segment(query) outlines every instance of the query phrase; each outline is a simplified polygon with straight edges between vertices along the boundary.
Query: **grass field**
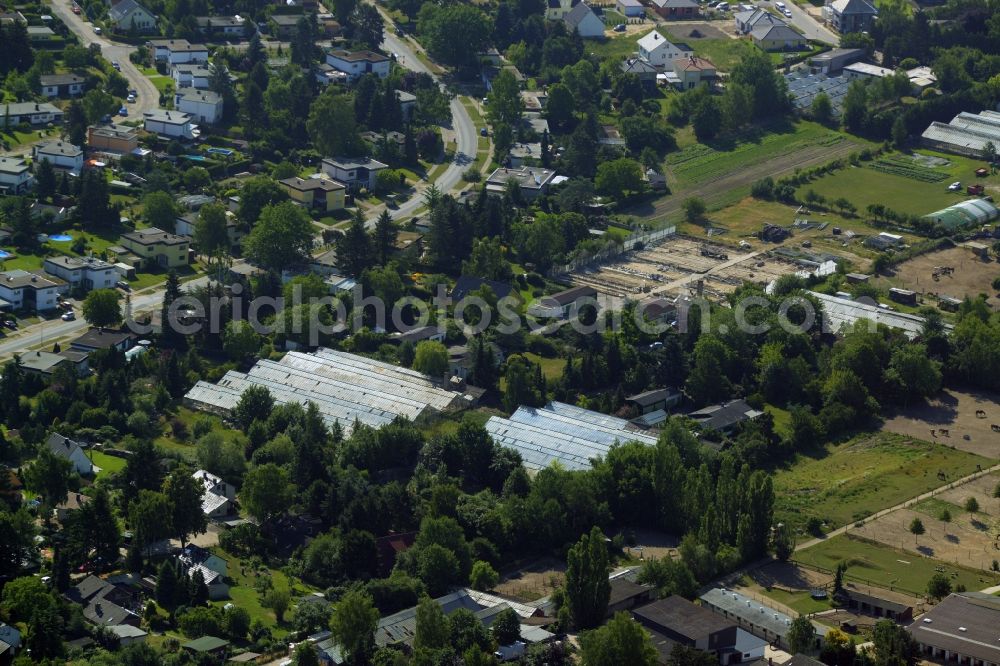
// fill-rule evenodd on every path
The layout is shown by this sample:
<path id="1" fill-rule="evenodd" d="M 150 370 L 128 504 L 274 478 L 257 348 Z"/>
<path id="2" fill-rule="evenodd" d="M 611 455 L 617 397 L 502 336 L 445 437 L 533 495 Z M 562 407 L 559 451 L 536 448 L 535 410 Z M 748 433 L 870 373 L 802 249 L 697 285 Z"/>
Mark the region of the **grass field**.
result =
<path id="1" fill-rule="evenodd" d="M 894 589 L 900 589 L 915 594 L 925 594 L 927 582 L 935 572 L 942 572 L 950 577 L 953 587 L 960 584 L 971 590 L 982 589 L 993 584 L 995 576 L 950 565 L 912 553 L 904 552 L 841 535 L 795 553 L 793 559 L 804 564 L 818 566 L 830 571 L 834 570 L 839 563 L 843 562 L 847 564 L 846 578 Z"/>
<path id="2" fill-rule="evenodd" d="M 126 462 L 123 458 L 112 456 L 99 451 L 90 450 L 87 455 L 91 459 L 92 463 L 102 470 L 97 475 L 98 479 L 103 476 L 117 473 L 124 469 Z"/>
<path id="3" fill-rule="evenodd" d="M 731 140 L 716 142 L 712 145 L 695 143 L 667 157 L 666 163 L 680 186 L 690 187 L 708 182 L 722 175 L 737 171 L 745 166 L 810 147 L 828 147 L 839 143 L 845 139 L 844 135 L 818 124 L 806 121 L 802 121 L 789 125 L 776 125 L 747 132 Z"/>
<path id="4" fill-rule="evenodd" d="M 926 182 L 910 177 L 883 172 L 864 164 L 857 167 L 850 167 L 798 188 L 798 193 L 801 198 L 810 188 L 830 200 L 844 197 L 853 202 L 862 213 L 869 204 L 880 203 L 897 212 L 920 215 L 930 213 L 968 198 L 964 192 L 948 192 L 947 185 L 953 181 L 959 181 L 964 185 L 975 182 L 990 186 L 1000 186 L 1000 176 L 974 177 L 974 169 L 984 166 L 982 162 L 950 155 L 945 156 L 927 151 L 916 151 L 920 155 L 943 157 L 950 161 L 949 165 L 927 170 L 940 175 L 939 182 Z M 892 162 L 904 162 L 908 157 L 899 154 L 889 157 Z"/>
<path id="5" fill-rule="evenodd" d="M 522 355 L 541 366 L 542 372 L 546 379 L 552 381 L 557 379 L 561 376 L 567 360 L 560 358 L 546 358 L 530 352 L 527 352 Z"/>
<path id="6" fill-rule="evenodd" d="M 774 478 L 776 519 L 801 527 L 809 518 L 817 517 L 831 527 L 838 527 L 855 522 L 881 509 L 893 506 L 922 493 L 975 472 L 978 465 L 988 467 L 991 461 L 980 456 L 890 433 L 864 434 L 841 444 L 830 444 L 816 456 L 802 455 L 789 468 L 776 471 Z"/>

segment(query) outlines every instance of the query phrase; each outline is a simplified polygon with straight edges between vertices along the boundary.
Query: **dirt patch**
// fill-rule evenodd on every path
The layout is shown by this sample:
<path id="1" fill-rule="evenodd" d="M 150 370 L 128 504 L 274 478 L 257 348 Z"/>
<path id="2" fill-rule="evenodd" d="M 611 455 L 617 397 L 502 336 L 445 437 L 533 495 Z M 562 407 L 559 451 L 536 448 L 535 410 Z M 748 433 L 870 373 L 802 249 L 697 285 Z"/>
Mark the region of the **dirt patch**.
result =
<path id="1" fill-rule="evenodd" d="M 663 25 L 670 34 L 671 38 L 684 42 L 697 41 L 703 39 L 725 39 L 732 36 L 710 22 L 685 22 L 665 22 Z"/>
<path id="2" fill-rule="evenodd" d="M 773 562 L 757 569 L 750 573 L 751 578 L 764 588 L 776 587 L 791 591 L 807 591 L 817 588 L 824 588 L 833 581 L 834 576 L 800 566 L 793 562 Z"/>
<path id="3" fill-rule="evenodd" d="M 495 590 L 500 595 L 509 597 L 521 602 L 530 602 L 549 595 L 565 581 L 566 564 L 553 558 L 545 558 L 512 572 L 506 572 Z"/>
<path id="4" fill-rule="evenodd" d="M 1000 396 L 983 392 L 963 392 L 947 389 L 933 399 L 901 410 L 883 424 L 884 430 L 925 440 L 932 440 L 965 451 L 993 459 L 1000 459 L 1000 435 L 992 430 L 992 425 L 1000 425 Z M 977 416 L 977 412 L 985 412 L 985 417 Z"/>
<path id="5" fill-rule="evenodd" d="M 946 296 L 961 299 L 967 296 L 974 298 L 982 293 L 988 295 L 987 302 L 994 310 L 1000 310 L 1000 299 L 991 285 L 992 280 L 1000 275 L 1000 263 L 992 260 L 985 261 L 975 256 L 968 248 L 957 247 L 918 256 L 899 265 L 892 278 L 884 278 L 879 281 L 881 287 L 900 287 L 916 291 L 923 295 L 928 303 L 935 304 L 939 297 Z M 935 267 L 951 267 L 955 269 L 950 275 L 942 275 L 934 280 Z"/>
<path id="6" fill-rule="evenodd" d="M 680 542 L 675 536 L 655 530 L 643 529 L 634 530 L 635 540 L 635 546 L 625 546 L 625 554 L 642 559 L 660 559 L 664 557 L 675 557 Z"/>

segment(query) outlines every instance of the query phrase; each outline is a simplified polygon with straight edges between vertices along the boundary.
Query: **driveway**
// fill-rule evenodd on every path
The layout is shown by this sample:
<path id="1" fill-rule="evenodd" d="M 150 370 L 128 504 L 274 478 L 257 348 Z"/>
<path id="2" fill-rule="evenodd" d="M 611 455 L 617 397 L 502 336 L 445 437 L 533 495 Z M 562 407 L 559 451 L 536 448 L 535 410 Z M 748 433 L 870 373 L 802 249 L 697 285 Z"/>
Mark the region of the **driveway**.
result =
<path id="1" fill-rule="evenodd" d="M 838 46 L 840 42 L 839 35 L 829 29 L 819 20 L 815 18 L 804 9 L 795 4 L 792 0 L 787 0 L 784 4 L 792 15 L 789 22 L 800 30 L 807 39 L 818 41 L 834 46 Z M 773 7 L 773 0 L 761 0 L 760 5 L 765 8 Z"/>
<path id="2" fill-rule="evenodd" d="M 155 109 L 159 107 L 159 92 L 153 83 L 135 67 L 129 58 L 135 47 L 112 42 L 94 33 L 93 26 L 81 15 L 74 14 L 71 9 L 71 0 L 53 0 L 50 6 L 53 14 L 59 17 L 72 32 L 77 35 L 82 45 L 86 47 L 92 44 L 99 44 L 104 58 L 110 62 L 117 61 L 121 68 L 121 73 L 129 82 L 129 87 L 137 91 L 138 95 L 135 103 L 126 105 L 129 109 L 130 117 L 141 117 L 144 111 Z"/>

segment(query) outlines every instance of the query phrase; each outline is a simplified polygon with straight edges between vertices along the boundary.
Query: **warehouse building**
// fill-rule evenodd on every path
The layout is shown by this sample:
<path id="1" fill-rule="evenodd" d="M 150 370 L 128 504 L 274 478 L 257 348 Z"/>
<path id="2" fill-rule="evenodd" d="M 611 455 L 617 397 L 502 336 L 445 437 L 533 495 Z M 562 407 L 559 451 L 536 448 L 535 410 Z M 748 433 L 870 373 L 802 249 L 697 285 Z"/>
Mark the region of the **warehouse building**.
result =
<path id="1" fill-rule="evenodd" d="M 567 404 L 553 401 L 542 408 L 520 406 L 509 418 L 491 417 L 485 427 L 496 443 L 516 450 L 521 454 L 525 467 L 531 470 L 541 470 L 557 460 L 567 470 L 590 470 L 592 458 L 605 457 L 613 444 L 637 441 L 651 445 L 656 444 L 656 437 L 637 429 L 629 421 Z"/>
<path id="2" fill-rule="evenodd" d="M 702 606 L 734 623 L 739 627 L 778 648 L 789 649 L 787 637 L 791 627 L 792 617 L 736 592 L 722 588 L 714 588 L 700 596 Z M 813 621 L 816 632 L 814 649 L 818 650 L 829 628 Z"/>
<path id="3" fill-rule="evenodd" d="M 906 629 L 918 644 L 920 652 L 928 658 L 939 662 L 981 666 L 1000 664 L 1000 643 L 997 629 L 1000 625 L 1000 598 L 985 594 L 973 592 L 951 594 Z"/>
<path id="4" fill-rule="evenodd" d="M 901 330 L 910 340 L 918 337 L 924 329 L 925 317 L 894 311 L 881 306 L 816 292 L 809 292 L 810 295 L 818 299 L 823 309 L 824 321 L 824 331 L 837 333 L 845 326 L 849 327 L 859 320 L 867 320 Z M 953 330 L 952 325 L 946 323 L 945 330 Z"/>
<path id="5" fill-rule="evenodd" d="M 313 353 L 289 352 L 280 361 L 260 360 L 246 373 L 230 371 L 216 384 L 200 381 L 185 395 L 185 403 L 193 408 L 228 416 L 235 407 L 244 391 L 251 386 L 263 386 L 269 390 L 276 404 L 314 402 L 328 425 L 339 423 L 346 435 L 350 433 L 355 422 L 375 427 L 386 425 L 398 417 L 418 421 L 436 413 L 454 410 L 467 405 L 471 401 L 461 394 L 443 388 L 429 377 L 414 371 L 353 354 L 322 348 Z"/>
<path id="6" fill-rule="evenodd" d="M 991 142 L 1000 149 L 1000 112 L 987 110 L 977 114 L 962 112 L 957 115 L 947 124 L 936 121 L 932 122 L 922 135 L 923 144 L 935 149 L 967 156 L 981 158 L 987 143 Z"/>

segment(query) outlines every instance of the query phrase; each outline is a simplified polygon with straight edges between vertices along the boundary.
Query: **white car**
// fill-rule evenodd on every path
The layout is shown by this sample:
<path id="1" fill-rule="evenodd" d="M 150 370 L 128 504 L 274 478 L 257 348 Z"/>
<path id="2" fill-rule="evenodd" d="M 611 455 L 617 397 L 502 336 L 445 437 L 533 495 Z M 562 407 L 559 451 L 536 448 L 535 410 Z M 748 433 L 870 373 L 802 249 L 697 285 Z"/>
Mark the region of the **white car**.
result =
<path id="1" fill-rule="evenodd" d="M 60 318 L 64 321 L 71 321 L 75 320 L 75 316 L 74 312 L 70 311 L 64 313 Z"/>
<path id="2" fill-rule="evenodd" d="M 782 2 L 776 2 L 774 7 L 780 11 L 784 11 L 786 8 L 784 3 Z"/>
<path id="3" fill-rule="evenodd" d="M 959 191 L 961 188 L 961 184 L 958 180 L 949 185 L 947 189 L 949 190 L 947 191 Z"/>
<path id="4" fill-rule="evenodd" d="M 129 94 L 125 100 L 129 103 L 134 103 L 136 100 L 136 96 L 131 94 Z"/>

